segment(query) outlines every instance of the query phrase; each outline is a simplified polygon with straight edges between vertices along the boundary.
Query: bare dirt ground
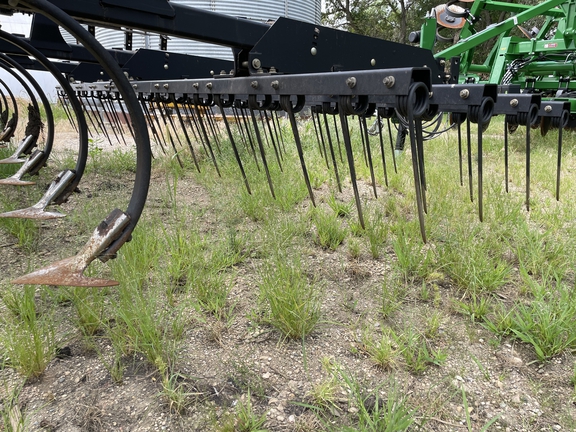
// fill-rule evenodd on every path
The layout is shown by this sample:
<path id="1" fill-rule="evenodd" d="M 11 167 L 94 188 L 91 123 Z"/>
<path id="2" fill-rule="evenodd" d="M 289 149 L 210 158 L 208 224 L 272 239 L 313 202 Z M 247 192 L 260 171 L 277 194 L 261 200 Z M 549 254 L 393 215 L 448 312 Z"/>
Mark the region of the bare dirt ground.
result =
<path id="1" fill-rule="evenodd" d="M 450 280 L 437 279 L 438 296 L 436 305 L 423 301 L 418 294 L 420 286 L 411 286 L 399 310 L 384 320 L 378 314 L 382 281 L 390 268 L 393 250 L 375 260 L 366 253 L 353 260 L 344 249 L 329 251 L 311 246 L 303 258 L 313 273 L 324 281 L 323 322 L 304 342 L 283 340 L 277 332 L 253 325 L 250 316 L 256 297 L 258 257 L 250 257 L 239 265 L 229 300 L 236 304 L 233 321 L 227 329 L 217 329 L 217 321 L 206 316 L 203 322 L 193 319 L 195 311 L 190 311 L 191 320 L 179 358 L 178 370 L 194 402 L 181 414 L 175 414 L 162 396 L 158 373 L 140 356 L 124 359 L 125 373 L 121 384 L 115 383 L 100 357 L 112 352 L 106 338 L 98 339 L 100 353 L 87 347 L 72 326 L 65 326 L 69 332 L 62 340 L 64 353 L 50 363 L 42 377 L 23 384 L 18 406 L 28 422 L 27 431 L 217 431 L 217 420 L 234 408 L 250 388 L 256 413 L 266 415 L 265 429 L 272 431 L 322 431 L 322 425 L 313 412 L 301 404 L 310 402 L 309 395 L 315 385 L 328 378 L 321 361 L 328 357 L 362 381 L 368 390 L 384 385 L 381 390 L 384 399 L 391 375 L 416 412 L 417 422 L 426 431 L 468 431 L 462 389 L 466 393 L 471 430 L 478 431 L 496 416 L 500 417 L 488 430 L 517 431 L 575 430 L 576 418 L 573 387 L 570 382 L 575 358 L 568 352 L 547 363 L 539 363 L 529 347 L 506 340 L 499 342 L 487 329 L 454 311 L 450 300 L 455 295 Z M 401 367 L 391 370 L 381 370 L 368 358 L 361 344 L 361 332 L 367 328 L 376 331 L 383 324 L 400 327 L 407 321 L 420 322 L 431 313 L 434 307 L 442 312 L 439 336 L 432 341 L 434 348 L 446 351 L 447 359 L 441 366 L 432 366 L 421 374 L 411 374 Z M 43 222 L 39 241 L 33 253 L 22 250 L 13 236 L 0 229 L 0 263 L 1 285 L 4 289 L 12 278 L 40 265 L 76 252 L 86 239 L 87 234 L 78 235 L 65 220 Z M 82 185 L 83 194 L 75 196 L 61 209 L 71 214 L 78 210 L 84 201 L 98 198 L 127 199 L 129 190 L 121 178 L 93 172 L 87 175 Z M 220 229 L 214 197 L 191 176 L 184 176 L 178 183 L 179 193 L 205 213 L 190 224 L 210 224 L 210 229 Z M 342 388 L 326 421 L 333 424 L 345 424 L 354 418 L 355 407 L 349 403 L 347 392 Z M 153 180 L 149 202 L 144 218 L 156 211 L 166 189 L 163 175 L 156 175 Z M 9 367 L 0 371 L 0 394 L 23 382 L 22 377 Z M 66 303 L 57 308 L 64 322 L 74 313 Z M 38 183 L 46 185 L 51 177 L 41 176 Z M 246 229 L 250 232 L 254 223 L 245 219 Z"/>

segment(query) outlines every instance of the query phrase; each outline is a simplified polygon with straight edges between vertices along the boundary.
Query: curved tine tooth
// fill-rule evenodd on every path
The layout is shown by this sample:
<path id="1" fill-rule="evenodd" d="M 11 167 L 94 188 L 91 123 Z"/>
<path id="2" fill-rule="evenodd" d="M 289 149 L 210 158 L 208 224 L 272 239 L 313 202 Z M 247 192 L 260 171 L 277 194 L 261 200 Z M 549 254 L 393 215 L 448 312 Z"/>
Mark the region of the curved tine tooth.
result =
<path id="1" fill-rule="evenodd" d="M 531 158 L 531 143 L 530 134 L 531 128 L 529 115 L 526 124 L 526 193 L 525 202 L 526 210 L 530 212 L 530 187 L 531 177 L 530 179 L 531 172 L 530 168 Z"/>
<path id="2" fill-rule="evenodd" d="M 377 187 L 376 183 L 374 170 L 373 163 L 370 146 L 368 131 L 366 120 L 365 116 L 359 115 L 360 122 L 361 134 L 365 137 L 364 139 L 366 144 L 365 147 L 365 156 L 367 157 L 367 161 L 369 166 L 374 195 L 376 199 L 378 197 L 377 192 Z"/>
<path id="3" fill-rule="evenodd" d="M 270 124 L 271 122 L 270 118 L 268 114 L 267 110 L 263 110 L 266 123 L 268 129 L 268 133 L 278 160 L 279 165 L 282 172 L 283 170 L 281 163 L 283 159 L 282 150 L 278 141 L 277 136 L 275 137 Z"/>
<path id="4" fill-rule="evenodd" d="M 257 168 L 260 172 L 260 168 L 257 157 L 253 141 L 252 133 L 247 120 L 246 119 L 247 115 L 245 109 L 241 107 L 241 114 L 240 116 L 244 125 L 250 146 L 253 157 Z"/>
<path id="5" fill-rule="evenodd" d="M 329 146 L 331 157 L 337 183 L 338 190 L 341 194 L 342 190 L 341 182 L 339 174 L 338 166 L 334 149 L 331 136 L 330 129 L 327 118 L 326 110 L 322 110 L 323 115 L 324 125 L 326 129 L 326 133 L 327 139 Z"/>
<path id="6" fill-rule="evenodd" d="M 323 130 L 321 126 L 320 117 L 318 110 L 316 110 L 316 113 L 312 112 L 312 114 L 313 118 L 315 113 L 316 115 L 321 146 L 322 148 L 321 154 L 324 158 L 327 169 L 330 169 L 328 157 Z"/>
<path id="7" fill-rule="evenodd" d="M 65 170 L 58 174 L 55 180 L 50 185 L 48 189 L 40 200 L 34 205 L 28 208 L 8 212 L 0 214 L 0 217 L 15 218 L 42 219 L 50 219 L 64 217 L 65 215 L 58 212 L 46 212 L 45 209 L 51 202 L 60 196 L 75 177 L 77 175 L 71 170 Z"/>
<path id="8" fill-rule="evenodd" d="M 237 162 L 247 190 L 248 194 L 252 194 L 248 179 L 244 169 L 240 155 L 238 151 L 237 146 L 232 133 L 224 108 L 220 105 L 218 105 L 221 112 L 223 121 Z"/>
<path id="9" fill-rule="evenodd" d="M 282 148 L 285 154 L 286 152 L 286 148 L 283 135 L 278 116 L 277 111 L 273 111 L 271 114 L 272 122 L 274 126 L 275 133 L 277 142 L 279 143 L 280 153 L 281 157 L 282 155 Z"/>
<path id="10" fill-rule="evenodd" d="M 388 187 L 389 186 L 388 181 L 387 168 L 384 148 L 383 137 L 382 128 L 383 122 L 382 124 L 382 119 L 379 113 L 377 115 L 378 133 L 383 167 L 384 178 L 386 187 Z"/>
<path id="11" fill-rule="evenodd" d="M 416 141 L 418 136 L 415 131 L 416 125 L 420 121 L 414 119 L 412 107 L 409 107 L 408 112 L 408 128 L 409 130 L 413 169 L 416 197 L 417 208 L 420 228 L 422 238 L 425 244 L 427 241 L 424 220 L 423 202 L 418 157 L 418 146 L 423 144 Z"/>
<path id="12" fill-rule="evenodd" d="M 473 193 L 473 184 L 472 161 L 471 138 L 471 130 L 470 119 L 468 118 L 466 119 L 467 131 L 467 155 L 468 167 L 469 189 L 469 193 L 471 202 L 475 201 L 474 200 Z"/>
<path id="13" fill-rule="evenodd" d="M 272 145 L 280 171 L 283 172 L 282 160 L 281 155 L 279 152 L 270 127 L 267 114 L 265 109 L 260 111 L 260 117 L 263 127 L 268 145 L 269 147 L 271 141 Z M 261 112 L 264 112 L 264 116 L 266 120 L 267 129 L 264 125 L 264 119 Z"/>
<path id="14" fill-rule="evenodd" d="M 282 104 L 284 109 L 288 115 L 291 126 L 295 140 L 296 145 L 298 154 L 300 161 L 303 174 L 310 198 L 313 206 L 316 207 L 315 199 L 308 172 L 304 158 L 303 150 L 297 125 L 292 106 L 292 102 L 290 100 L 290 96 L 281 96 L 284 103 Z"/>
<path id="15" fill-rule="evenodd" d="M 90 263 L 100 256 L 113 241 L 119 237 L 130 222 L 130 217 L 116 208 L 95 230 L 89 240 L 78 254 L 52 264 L 41 269 L 13 280 L 12 283 L 19 284 L 30 284 L 64 286 L 75 286 L 98 287 L 113 286 L 118 285 L 118 281 L 104 279 L 85 277 L 83 273 Z"/>
<path id="16" fill-rule="evenodd" d="M 358 117 L 358 122 L 359 126 L 362 144 L 363 154 L 365 165 L 367 168 L 368 166 L 368 161 L 367 156 L 366 143 L 363 131 L 362 120 L 360 114 Z"/>
<path id="17" fill-rule="evenodd" d="M 558 135 L 557 158 L 557 166 L 556 187 L 556 191 L 555 196 L 557 201 L 559 201 L 560 195 L 560 189 L 561 171 L 562 151 L 563 129 L 563 125 L 561 119 L 558 130 Z"/>
<path id="18" fill-rule="evenodd" d="M 356 174 L 350 136 L 349 134 L 348 123 L 346 115 L 343 111 L 343 108 L 338 110 L 342 129 L 342 133 L 350 174 L 350 178 L 353 188 L 354 196 L 360 224 L 363 230 L 365 229 L 365 225 L 360 197 L 356 178 Z"/>
<path id="19" fill-rule="evenodd" d="M 259 130 L 256 117 L 253 109 L 251 108 L 249 109 L 255 133 L 255 134 L 263 164 L 267 178 L 270 191 L 273 198 L 276 199 L 272 181 L 267 162 L 266 158 L 265 151 L 262 141 Z"/>
<path id="20" fill-rule="evenodd" d="M 457 123 L 457 132 L 458 146 L 459 164 L 460 186 L 463 186 L 463 159 L 462 142 L 461 127 L 461 123 L 459 120 Z"/>
<path id="21" fill-rule="evenodd" d="M 75 131 L 78 132 L 78 131 L 74 116 L 72 116 L 69 109 L 68 104 L 66 100 L 65 93 L 60 91 L 57 91 L 57 93 L 58 101 L 63 108 L 64 111 L 69 122 Z"/>
<path id="22" fill-rule="evenodd" d="M 11 156 L 7 158 L 0 160 L 0 164 L 8 164 L 21 163 L 26 162 L 27 159 L 20 158 L 21 155 L 24 154 L 32 148 L 33 148 L 37 138 L 33 135 L 28 135 L 19 143 L 17 148 Z"/>
<path id="23" fill-rule="evenodd" d="M 9 185 L 26 186 L 35 184 L 35 182 L 29 181 L 25 181 L 21 180 L 23 176 L 31 170 L 44 156 L 44 152 L 39 150 L 35 150 L 26 161 L 14 175 L 5 179 L 0 179 L 0 184 Z"/>
<path id="24" fill-rule="evenodd" d="M 422 208 L 424 213 L 427 214 L 426 183 L 425 169 L 424 162 L 424 144 L 423 137 L 422 122 L 420 118 L 414 120 L 414 127 L 416 136 L 417 150 L 418 154 L 417 156 L 419 173 Z"/>
<path id="25" fill-rule="evenodd" d="M 185 167 L 184 166 L 180 158 L 179 153 L 176 148 L 175 142 L 169 127 L 169 123 L 166 118 L 169 116 L 165 102 L 161 101 L 157 102 L 158 109 L 162 118 L 164 125 L 164 127 L 173 150 L 173 157 L 177 157 L 176 158 L 181 168 Z"/>
<path id="26" fill-rule="evenodd" d="M 387 126 L 389 138 L 390 146 L 392 154 L 394 169 L 395 173 L 398 173 L 397 168 L 396 155 L 394 145 L 393 134 L 392 136 L 391 122 L 389 117 L 386 118 L 387 122 Z"/>
<path id="27" fill-rule="evenodd" d="M 220 178 L 221 174 L 209 139 L 198 105 L 195 100 L 194 107 L 201 131 L 204 138 L 210 154 L 210 156 L 213 162 L 217 173 Z"/>
<path id="28" fill-rule="evenodd" d="M 505 115 L 504 128 L 504 152 L 505 174 L 505 190 L 507 194 L 509 191 L 509 154 L 508 121 Z"/>
<path id="29" fill-rule="evenodd" d="M 338 125 L 336 119 L 336 115 L 333 115 L 334 125 L 336 137 L 338 145 L 340 160 L 342 163 L 344 162 L 343 157 L 340 138 L 338 129 Z"/>
<path id="30" fill-rule="evenodd" d="M 480 222 L 483 222 L 483 123 L 481 117 L 478 121 L 478 157 L 477 155 L 478 163 L 478 204 L 479 218 Z"/>
<path id="31" fill-rule="evenodd" d="M 195 166 L 198 172 L 201 172 L 200 167 L 198 163 L 197 158 L 188 134 L 186 126 L 183 120 L 182 115 L 180 111 L 180 107 L 175 98 L 175 94 L 171 94 L 172 101 L 175 107 L 175 111 L 176 111 L 179 122 L 184 134 L 186 141 L 188 147 L 191 153 L 193 160 Z"/>
<path id="32" fill-rule="evenodd" d="M 321 156 L 324 157 L 324 155 L 321 144 L 320 136 L 318 130 L 318 128 L 316 122 L 317 119 L 314 115 L 315 111 L 315 107 L 313 105 L 311 108 L 311 116 L 313 121 L 313 125 L 316 136 L 316 140 L 318 145 L 318 150 Z"/>
<path id="33" fill-rule="evenodd" d="M 140 98 L 140 102 L 142 109 L 143 113 L 146 119 L 148 128 L 152 131 L 152 134 L 155 138 L 157 144 L 159 144 L 163 154 L 166 155 L 166 151 L 161 138 L 160 137 L 149 110 L 146 101 Z"/>

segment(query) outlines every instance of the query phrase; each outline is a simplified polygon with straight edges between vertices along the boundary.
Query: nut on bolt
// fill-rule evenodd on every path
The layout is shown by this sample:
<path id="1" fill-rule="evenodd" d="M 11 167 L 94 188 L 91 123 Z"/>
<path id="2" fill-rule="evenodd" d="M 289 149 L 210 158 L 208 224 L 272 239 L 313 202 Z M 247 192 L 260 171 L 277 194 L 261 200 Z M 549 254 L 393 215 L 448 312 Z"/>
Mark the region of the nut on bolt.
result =
<path id="1" fill-rule="evenodd" d="M 513 107 L 517 107 L 519 103 L 518 99 L 512 99 L 510 102 L 510 106 Z"/>
<path id="2" fill-rule="evenodd" d="M 548 113 L 552 112 L 552 106 L 548 105 L 546 105 L 544 109 L 545 112 Z"/>
<path id="3" fill-rule="evenodd" d="M 259 86 L 258 81 L 254 80 L 255 81 L 252 81 L 250 85 L 251 85 L 252 88 L 257 89 Z"/>
<path id="4" fill-rule="evenodd" d="M 349 77 L 346 81 L 347 86 L 352 89 L 353 88 L 356 86 L 357 81 L 355 77 Z"/>
<path id="5" fill-rule="evenodd" d="M 169 85 L 170 84 L 167 83 L 163 84 L 163 88 L 166 89 L 170 88 L 169 87 Z"/>
<path id="6" fill-rule="evenodd" d="M 155 85 L 154 83 L 154 87 L 157 89 L 159 89 L 160 86 L 157 82 Z"/>
<path id="7" fill-rule="evenodd" d="M 279 81 L 277 80 L 275 80 L 271 82 L 271 87 L 277 90 L 278 88 L 279 90 Z"/>
<path id="8" fill-rule="evenodd" d="M 206 88 L 210 90 L 211 88 L 212 90 L 213 84 L 210 82 L 209 82 L 206 84 Z"/>
<path id="9" fill-rule="evenodd" d="M 470 93 L 468 89 L 462 89 L 459 94 L 462 99 L 467 99 L 470 95 Z"/>
<path id="10" fill-rule="evenodd" d="M 200 88 L 199 87 L 199 83 L 196 82 L 191 85 L 196 89 Z"/>
<path id="11" fill-rule="evenodd" d="M 386 76 L 383 80 L 383 84 L 388 88 L 390 88 L 394 86 L 395 82 L 395 78 L 392 76 Z"/>

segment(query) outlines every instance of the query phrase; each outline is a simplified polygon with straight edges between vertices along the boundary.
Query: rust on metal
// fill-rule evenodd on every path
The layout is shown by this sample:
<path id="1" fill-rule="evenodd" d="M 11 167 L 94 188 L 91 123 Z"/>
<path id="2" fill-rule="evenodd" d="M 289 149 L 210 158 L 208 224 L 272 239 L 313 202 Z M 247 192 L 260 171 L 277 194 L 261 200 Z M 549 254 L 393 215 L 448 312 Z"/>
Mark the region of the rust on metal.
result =
<path id="1" fill-rule="evenodd" d="M 0 179 L 0 184 L 4 185 L 23 186 L 29 186 L 37 184 L 35 183 L 37 182 L 20 180 L 18 179 L 13 177 L 9 177 L 5 179 Z"/>
<path id="2" fill-rule="evenodd" d="M 0 217 L 9 218 L 21 218 L 25 219 L 46 220 L 64 217 L 67 215 L 54 211 L 45 211 L 44 208 L 41 208 L 34 206 L 23 209 L 19 209 L 3 213 L 0 213 Z"/>
<path id="3" fill-rule="evenodd" d="M 120 237 L 130 221 L 130 217 L 119 209 L 115 209 L 110 214 L 94 231 L 91 237 L 78 254 L 47 266 L 41 269 L 18 278 L 11 282 L 17 284 L 37 284 L 63 286 L 73 286 L 96 287 L 117 286 L 118 282 L 113 280 L 87 277 L 83 275 L 84 271 L 93 260 L 106 251 L 110 244 Z"/>

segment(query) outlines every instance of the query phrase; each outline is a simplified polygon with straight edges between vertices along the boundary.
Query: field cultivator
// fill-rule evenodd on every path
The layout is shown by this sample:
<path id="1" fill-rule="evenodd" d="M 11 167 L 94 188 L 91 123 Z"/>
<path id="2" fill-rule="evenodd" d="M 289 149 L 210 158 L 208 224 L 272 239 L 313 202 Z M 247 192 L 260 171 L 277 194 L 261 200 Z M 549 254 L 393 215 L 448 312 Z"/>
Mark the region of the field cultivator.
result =
<path id="1" fill-rule="evenodd" d="M 114 209 L 96 229 L 80 253 L 17 279 L 14 283 L 84 286 L 109 286 L 115 281 L 84 277 L 83 272 L 94 259 L 110 260 L 130 237 L 145 205 L 151 173 L 151 137 L 164 153 L 173 153 L 181 164 L 185 148 L 199 171 L 197 151 L 203 151 L 219 174 L 218 155 L 222 145 L 231 145 L 247 192 L 251 192 L 241 153 L 253 159 L 257 167 L 265 172 L 272 197 L 276 194 L 269 167 L 274 162 L 282 170 L 282 158 L 287 146 L 279 126 L 279 112 L 288 120 L 311 204 L 315 199 L 295 114 L 309 109 L 321 153 L 341 190 L 345 169 L 353 190 L 360 226 L 365 226 L 356 173 L 358 155 L 354 154 L 350 133 L 351 122 L 359 122 L 365 163 L 370 167 L 371 183 L 377 196 L 375 172 L 369 135 L 377 135 L 386 179 L 385 141 L 389 141 L 392 159 L 405 138 L 409 142 L 416 195 L 416 206 L 422 238 L 426 241 L 425 216 L 427 212 L 425 156 L 425 142 L 451 128 L 457 128 L 461 181 L 464 185 L 464 153 L 467 157 L 469 199 L 477 201 L 479 218 L 483 220 L 483 134 L 494 115 L 503 115 L 506 125 L 504 133 L 505 163 L 508 167 L 508 134 L 523 125 L 526 132 L 526 208 L 530 206 L 530 159 L 531 129 L 540 123 L 542 132 L 558 128 L 557 199 L 559 194 L 562 130 L 576 121 L 570 76 L 573 66 L 575 1 L 549 0 L 533 7 L 493 1 L 451 2 L 435 9 L 411 40 L 420 41 L 421 47 L 403 45 L 282 18 L 271 25 L 225 16 L 160 0 L 133 1 L 101 0 L 0 0 L 0 11 L 7 14 L 18 11 L 35 14 L 30 39 L 0 33 L 0 48 L 15 69 L 45 68 L 57 76 L 60 84 L 59 97 L 79 135 L 78 165 L 59 174 L 39 203 L 1 216 L 43 218 L 60 217 L 60 213 L 46 211 L 47 205 L 62 203 L 78 186 L 86 163 L 89 134 L 101 134 L 111 141 L 126 142 L 128 136 L 136 142 L 137 168 L 131 200 L 125 210 Z M 164 51 L 145 50 L 131 51 L 131 32 L 136 30 L 184 38 L 219 44 L 233 48 L 234 62 L 171 53 L 167 44 Z M 49 156 L 52 141 L 47 140 L 43 150 L 34 150 L 38 137 L 25 138 L 12 158 L 25 163 L 19 172 L 2 183 L 25 185 L 24 175 L 36 174 Z M 105 50 L 94 37 L 94 26 L 114 27 L 126 31 L 125 50 Z M 482 10 L 504 10 L 512 17 L 480 32 L 473 29 Z M 513 28 L 541 15 L 547 19 L 531 40 L 511 35 Z M 432 54 L 440 34 L 439 27 L 459 30 L 460 38 L 452 47 Z M 472 62 L 474 48 L 495 37 L 499 39 L 485 63 L 477 65 Z M 81 45 L 67 45 L 56 27 L 61 26 L 78 40 Z M 472 144 L 472 124 L 476 124 L 476 142 Z M 440 131 L 442 118 L 449 118 L 448 126 Z M 391 123 L 399 129 L 394 139 Z M 465 140 L 460 128 L 466 124 Z M 472 185 L 475 170 L 477 190 Z"/>

